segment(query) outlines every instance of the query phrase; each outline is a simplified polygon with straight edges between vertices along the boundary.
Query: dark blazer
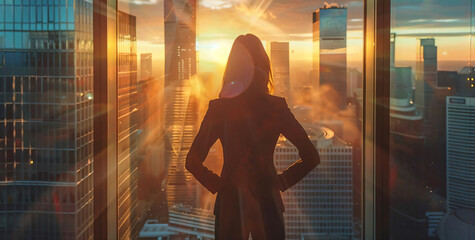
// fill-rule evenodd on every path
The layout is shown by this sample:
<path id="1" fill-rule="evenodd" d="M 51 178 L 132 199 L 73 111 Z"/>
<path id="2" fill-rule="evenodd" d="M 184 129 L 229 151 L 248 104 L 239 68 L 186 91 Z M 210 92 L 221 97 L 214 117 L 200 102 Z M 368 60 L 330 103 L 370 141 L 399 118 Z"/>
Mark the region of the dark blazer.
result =
<path id="1" fill-rule="evenodd" d="M 208 110 L 203 120 L 199 131 L 191 147 L 186 159 L 186 169 L 192 173 L 198 181 L 212 193 L 220 193 L 236 187 L 244 188 L 258 201 L 266 201 L 267 205 L 271 204 L 283 213 L 284 208 L 279 191 L 284 191 L 298 182 L 320 163 L 320 159 L 316 149 L 309 139 L 307 134 L 291 112 L 284 98 L 269 95 L 253 98 L 242 96 L 231 98 L 223 98 L 210 101 Z M 275 146 L 281 133 L 297 147 L 301 158 L 281 173 L 277 173 L 273 160 Z M 215 143 L 219 138 L 223 148 L 224 162 L 221 177 L 203 165 L 205 159 L 211 146 Z M 222 200 L 218 194 L 214 213 Z"/>

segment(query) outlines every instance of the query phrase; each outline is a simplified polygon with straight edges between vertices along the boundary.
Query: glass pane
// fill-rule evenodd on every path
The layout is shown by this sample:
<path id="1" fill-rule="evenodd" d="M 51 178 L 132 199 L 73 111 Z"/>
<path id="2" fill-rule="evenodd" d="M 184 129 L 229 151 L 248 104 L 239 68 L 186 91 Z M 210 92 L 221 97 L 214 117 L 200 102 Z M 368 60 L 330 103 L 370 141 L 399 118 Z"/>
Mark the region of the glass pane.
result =
<path id="1" fill-rule="evenodd" d="M 391 5 L 391 45 L 390 152 L 390 234 L 392 239 L 472 239 L 474 235 L 474 225 L 471 219 L 475 219 L 475 162 L 473 146 L 475 142 L 475 113 L 473 53 L 472 44 L 473 0 L 447 1 L 414 1 L 392 0 Z"/>
<path id="2" fill-rule="evenodd" d="M 138 171 L 138 206 L 135 213 L 140 222 L 140 235 L 153 237 L 182 235 L 191 239 L 198 236 L 214 239 L 216 196 L 203 187 L 185 167 L 186 156 L 208 108 L 209 101 L 218 98 L 223 84 L 223 75 L 234 40 L 241 34 L 252 33 L 259 37 L 271 61 L 274 81 L 274 95 L 285 97 L 289 108 L 304 127 L 320 155 L 321 163 L 300 182 L 282 194 L 286 239 L 359 239 L 361 231 L 361 157 L 363 26 L 363 0 L 330 4 L 319 1 L 218 1 L 166 0 L 162 1 L 119 1 L 119 10 L 136 18 L 136 51 L 130 50 L 128 39 L 135 36 L 120 32 L 128 26 L 123 26 L 119 16 L 119 103 L 121 76 L 131 76 L 130 61 L 136 61 L 136 75 L 129 81 L 136 81 L 137 100 L 136 151 Z M 274 153 L 274 163 L 278 173 L 299 159 L 298 149 L 281 135 Z M 220 175 L 223 167 L 223 148 L 219 140 L 211 148 L 203 165 Z M 237 218 L 231 222 L 238 224 Z M 129 128 L 128 133 L 136 130 Z"/>

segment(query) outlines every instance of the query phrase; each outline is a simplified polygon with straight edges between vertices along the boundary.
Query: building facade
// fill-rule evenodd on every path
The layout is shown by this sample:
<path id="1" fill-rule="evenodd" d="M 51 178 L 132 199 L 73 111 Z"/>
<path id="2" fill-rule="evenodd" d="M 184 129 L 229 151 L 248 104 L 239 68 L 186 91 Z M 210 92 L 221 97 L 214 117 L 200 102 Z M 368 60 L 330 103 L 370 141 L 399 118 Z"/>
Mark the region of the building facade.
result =
<path id="1" fill-rule="evenodd" d="M 195 240 L 211 240 L 215 239 L 215 215 L 210 211 L 197 208 L 193 208 L 179 204 L 170 207 L 169 212 L 169 223 L 160 223 L 156 220 L 147 220 L 140 233 L 140 239 L 158 239 L 181 240 L 186 239 Z"/>
<path id="2" fill-rule="evenodd" d="M 165 20 L 165 110 L 164 116 L 165 130 L 165 159 L 168 165 L 167 188 L 167 199 L 169 206 L 176 204 L 184 204 L 196 207 L 198 199 L 196 181 L 193 177 L 185 168 L 185 162 L 187 154 L 197 131 L 198 107 L 198 101 L 192 91 L 194 82 L 193 78 L 196 74 L 196 14 L 197 0 L 164 0 Z"/>
<path id="3" fill-rule="evenodd" d="M 343 7 L 322 7 L 313 13 L 313 71 L 314 75 L 312 79 L 315 83 L 317 90 L 326 85 L 332 88 L 339 97 L 341 106 L 346 105 L 347 91 L 347 56 L 346 52 L 347 42 L 347 9 Z"/>
<path id="4" fill-rule="evenodd" d="M 323 239 L 329 239 L 338 238 L 351 239 L 354 235 L 353 200 L 352 146 L 335 137 L 333 131 L 327 128 L 314 126 L 304 127 L 311 140 L 318 150 L 322 162 L 302 180 L 294 186 L 286 191 L 282 195 L 285 207 L 284 216 L 286 227 L 286 240 L 299 240 L 308 235 L 316 235 Z M 300 158 L 298 149 L 282 136 L 278 141 L 274 155 L 274 162 L 277 170 L 282 171 Z"/>
<path id="5" fill-rule="evenodd" d="M 136 17 L 120 11 L 118 11 L 117 18 L 117 60 L 118 64 L 117 81 L 117 99 L 118 135 L 118 157 L 117 161 L 118 189 L 118 204 L 117 208 L 118 236 L 119 239 L 132 239 L 136 237 L 139 231 L 138 226 L 137 206 L 138 198 L 138 158 L 137 149 L 138 109 L 137 86 L 137 66 L 136 33 Z"/>
<path id="6" fill-rule="evenodd" d="M 269 55 L 272 66 L 273 78 L 274 82 L 274 95 L 285 97 L 290 106 L 292 106 L 291 91 L 290 74 L 289 51 L 289 42 L 270 42 L 267 47 L 267 51 Z"/>
<path id="7" fill-rule="evenodd" d="M 3 11 L 0 15 L 0 92 L 0 239 L 93 239 L 93 201 L 93 54 L 92 2 L 83 0 L 69 1 L 2 1 L 0 6 Z"/>
<path id="8" fill-rule="evenodd" d="M 429 110 L 431 102 L 434 96 L 434 90 L 432 90 L 436 87 L 437 79 L 437 47 L 435 44 L 435 38 L 423 38 L 425 39 L 420 39 L 419 46 L 417 50 L 417 60 L 415 80 L 415 104 L 417 108 L 423 115 L 425 128 L 423 133 L 427 133 L 431 127 L 430 122 L 431 124 Z"/>
<path id="9" fill-rule="evenodd" d="M 471 193 L 475 193 L 475 176 L 473 172 L 475 165 L 475 156 L 473 150 L 475 143 L 475 98 L 471 97 L 453 97 L 447 97 L 447 186 L 447 210 L 452 211 L 459 209 L 475 209 L 475 202 Z"/>

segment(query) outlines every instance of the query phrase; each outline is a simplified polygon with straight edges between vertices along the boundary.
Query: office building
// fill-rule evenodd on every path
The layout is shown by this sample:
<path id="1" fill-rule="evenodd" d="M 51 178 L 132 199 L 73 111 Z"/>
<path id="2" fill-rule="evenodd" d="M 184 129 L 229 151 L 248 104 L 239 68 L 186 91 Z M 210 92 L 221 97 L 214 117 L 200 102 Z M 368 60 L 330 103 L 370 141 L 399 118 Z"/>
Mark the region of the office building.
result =
<path id="1" fill-rule="evenodd" d="M 0 239 L 92 239 L 94 235 L 93 182 L 93 53 L 92 2 L 84 0 L 70 1 L 0 1 L 0 8 L 6 12 L 0 15 L 0 92 Z"/>
<path id="2" fill-rule="evenodd" d="M 215 221 L 215 217 L 211 211 L 185 206 L 178 204 L 170 207 L 169 212 L 169 223 L 160 223 L 156 220 L 147 220 L 140 233 L 140 239 L 167 239 L 172 240 L 193 239 L 210 240 L 214 239 Z"/>
<path id="3" fill-rule="evenodd" d="M 198 107 L 197 99 L 192 91 L 192 85 L 191 81 L 197 81 L 193 77 L 196 73 L 196 14 L 197 0 L 165 0 L 165 59 L 165 111 L 164 115 L 165 125 L 165 159 L 168 165 L 167 188 L 167 199 L 169 206 L 177 204 L 183 204 L 197 207 L 197 190 L 196 181 L 192 176 L 185 168 L 185 164 L 186 156 L 190 148 L 195 135 L 197 131 Z"/>
<path id="4" fill-rule="evenodd" d="M 141 63 L 140 70 L 140 79 L 143 80 L 151 78 L 153 73 L 152 72 L 152 53 L 142 53 L 140 57 L 140 65 Z"/>
<path id="5" fill-rule="evenodd" d="M 292 106 L 291 92 L 290 75 L 289 50 L 289 42 L 270 42 L 267 47 L 267 51 L 269 55 L 272 66 L 274 85 L 274 95 L 285 97 L 290 106 Z"/>
<path id="6" fill-rule="evenodd" d="M 346 106 L 347 90 L 347 56 L 346 52 L 347 42 L 347 9 L 343 7 L 337 7 L 333 6 L 327 7 L 322 7 L 313 13 L 313 71 L 314 75 L 312 81 L 315 81 L 316 90 L 326 85 L 334 89 L 340 101 L 339 106 Z"/>
<path id="7" fill-rule="evenodd" d="M 455 90 L 457 83 L 459 79 L 459 75 L 457 71 L 437 71 L 438 76 L 437 77 L 437 87 L 449 87 L 454 89 L 452 90 Z M 462 70 L 463 69 L 459 70 L 462 71 Z"/>
<path id="8" fill-rule="evenodd" d="M 471 97 L 466 97 L 452 96 L 447 98 L 447 150 L 447 210 L 452 211 L 459 209 L 475 209 L 475 202 L 471 193 L 475 193 L 475 175 L 473 169 L 475 166 L 475 156 L 473 153 L 473 146 L 475 146 L 475 98 Z"/>
<path id="9" fill-rule="evenodd" d="M 118 103 L 117 107 L 118 127 L 118 157 L 117 161 L 118 181 L 118 204 L 117 208 L 118 236 L 119 239 L 134 239 L 138 234 L 138 217 L 137 213 L 138 191 L 137 187 L 138 179 L 137 129 L 138 125 L 137 72 L 136 33 L 136 17 L 120 11 L 118 11 L 117 20 L 118 27 L 117 36 L 117 58 L 118 64 L 117 81 L 117 93 Z"/>
<path id="10" fill-rule="evenodd" d="M 475 86 L 474 74 L 475 72 L 475 67 L 466 66 L 462 68 L 457 72 L 458 77 L 457 77 L 455 82 L 453 85 L 453 89 L 454 95 L 459 96 L 464 96 L 468 97 L 470 96 L 474 96 Z M 455 74 L 450 75 L 454 77 Z"/>
<path id="11" fill-rule="evenodd" d="M 423 38 L 425 39 L 420 39 L 419 46 L 417 50 L 417 56 L 415 82 L 415 102 L 417 110 L 423 114 L 424 122 L 424 134 L 427 134 L 430 130 L 432 126 L 431 125 L 429 110 L 431 102 L 434 96 L 434 91 L 432 90 L 436 87 L 437 79 L 437 47 L 435 44 L 435 38 Z"/>
<path id="12" fill-rule="evenodd" d="M 320 239 L 331 239 L 338 238 L 351 239 L 354 235 L 353 208 L 353 191 L 352 146 L 335 137 L 333 131 L 328 128 L 312 125 L 304 126 L 313 144 L 317 147 L 321 161 L 319 165 L 307 175 L 304 179 L 282 194 L 285 207 L 284 218 L 286 226 L 286 240 L 301 240 L 303 236 L 311 234 L 320 236 Z M 280 137 L 274 155 L 274 162 L 277 170 L 282 171 L 300 158 L 298 150 L 285 137 Z"/>

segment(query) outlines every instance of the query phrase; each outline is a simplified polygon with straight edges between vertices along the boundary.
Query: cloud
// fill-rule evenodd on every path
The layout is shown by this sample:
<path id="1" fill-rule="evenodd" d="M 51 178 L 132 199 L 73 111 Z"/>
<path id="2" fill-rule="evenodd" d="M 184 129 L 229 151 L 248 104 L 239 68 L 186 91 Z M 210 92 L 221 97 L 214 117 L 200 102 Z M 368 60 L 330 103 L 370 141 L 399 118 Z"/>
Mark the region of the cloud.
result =
<path id="1" fill-rule="evenodd" d="M 469 26 L 470 22 L 471 10 L 466 1 L 460 0 L 450 0 L 452 1 L 438 0 L 427 1 L 419 0 L 393 0 L 391 3 L 392 25 L 393 31 L 403 30 L 409 28 L 418 28 L 424 31 L 431 31 L 431 32 L 444 34 L 445 30 L 452 32 L 451 28 L 465 26 Z"/>
<path id="2" fill-rule="evenodd" d="M 236 0 L 203 0 L 199 2 L 201 6 L 215 10 L 223 9 L 226 8 L 230 8 L 234 6 L 234 4 L 241 2 L 242 1 Z"/>
<path id="3" fill-rule="evenodd" d="M 407 22 L 414 23 L 446 23 L 459 22 L 462 20 L 458 19 L 412 19 L 414 20 L 410 20 Z"/>
<path id="4" fill-rule="evenodd" d="M 148 5 L 157 4 L 158 2 L 158 0 L 119 0 L 119 5 L 120 3 L 129 4 L 144 5 Z"/>

